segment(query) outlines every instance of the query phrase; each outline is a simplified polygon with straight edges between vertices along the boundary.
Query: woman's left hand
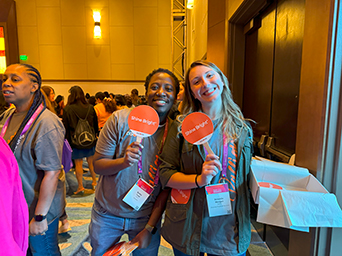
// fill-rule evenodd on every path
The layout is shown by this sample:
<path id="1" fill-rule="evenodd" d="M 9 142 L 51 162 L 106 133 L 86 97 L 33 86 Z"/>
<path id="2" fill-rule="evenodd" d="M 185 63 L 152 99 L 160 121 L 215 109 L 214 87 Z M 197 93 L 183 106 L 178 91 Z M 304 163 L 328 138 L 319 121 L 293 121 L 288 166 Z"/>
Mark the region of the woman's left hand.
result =
<path id="1" fill-rule="evenodd" d="M 38 222 L 34 220 L 36 219 L 32 218 L 29 225 L 29 235 L 33 236 L 40 235 L 45 235 L 45 233 L 48 229 L 47 219 L 42 220 L 44 221 Z"/>
<path id="2" fill-rule="evenodd" d="M 200 187 L 204 186 L 209 184 L 213 178 L 214 177 L 223 169 L 219 160 L 219 157 L 213 154 L 208 154 L 206 157 L 206 159 L 202 166 L 202 171 L 201 175 L 198 176 L 198 183 Z"/>

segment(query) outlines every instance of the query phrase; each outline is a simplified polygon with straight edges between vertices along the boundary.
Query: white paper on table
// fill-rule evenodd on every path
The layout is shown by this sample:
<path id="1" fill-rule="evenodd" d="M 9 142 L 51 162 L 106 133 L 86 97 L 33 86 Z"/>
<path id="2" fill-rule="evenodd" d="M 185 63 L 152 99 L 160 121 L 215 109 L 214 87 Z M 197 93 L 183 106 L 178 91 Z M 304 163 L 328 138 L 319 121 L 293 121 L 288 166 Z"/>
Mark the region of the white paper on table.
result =
<path id="1" fill-rule="evenodd" d="M 259 204 L 258 210 L 257 221 L 262 223 L 308 232 L 310 227 L 342 227 L 342 212 L 335 195 L 328 192 L 324 187 L 307 169 L 280 163 L 260 158 L 253 159 L 251 177 L 251 192 L 256 203 Z M 262 187 L 257 184 L 260 182 L 269 182 L 281 186 L 282 190 L 272 188 Z"/>
<path id="2" fill-rule="evenodd" d="M 338 204 L 334 194 L 326 193 L 320 193 L 297 191 L 276 190 L 276 189 L 260 187 L 259 205 L 258 210 L 257 221 L 266 224 L 288 228 L 300 231 L 308 232 L 310 227 L 342 227 L 342 212 Z"/>

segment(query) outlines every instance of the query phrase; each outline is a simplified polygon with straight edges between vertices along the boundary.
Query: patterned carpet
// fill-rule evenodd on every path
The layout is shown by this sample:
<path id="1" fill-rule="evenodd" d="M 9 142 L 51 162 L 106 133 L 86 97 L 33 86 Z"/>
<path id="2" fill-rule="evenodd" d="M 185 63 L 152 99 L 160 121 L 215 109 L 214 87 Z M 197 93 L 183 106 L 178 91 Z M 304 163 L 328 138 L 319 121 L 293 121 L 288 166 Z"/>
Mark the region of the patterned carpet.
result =
<path id="1" fill-rule="evenodd" d="M 68 219 L 72 230 L 66 233 L 60 234 L 58 238 L 60 250 L 61 250 L 62 256 L 86 256 L 90 254 L 91 248 L 88 232 L 88 227 L 90 222 L 91 210 L 94 199 L 94 194 L 92 194 L 81 196 L 74 196 L 73 193 L 77 188 L 77 183 L 76 178 L 73 172 L 69 172 L 66 176 L 67 180 L 67 204 L 66 211 L 68 215 Z M 252 241 L 248 251 L 247 255 L 258 256 L 265 256 L 272 255 L 267 246 L 262 240 L 252 225 Z M 170 245 L 162 238 L 161 245 L 159 249 L 159 256 L 172 256 L 174 255 Z M 84 187 L 90 189 L 92 181 L 89 172 L 84 174 Z M 121 239 L 127 241 L 127 237 L 125 236 Z"/>
<path id="2" fill-rule="evenodd" d="M 67 202 L 66 211 L 68 216 L 68 220 L 71 227 L 71 231 L 59 235 L 58 239 L 61 252 L 63 256 L 80 255 L 89 255 L 91 250 L 90 243 L 87 241 L 88 237 L 88 228 L 90 221 L 91 209 L 93 204 L 94 198 L 94 194 L 86 195 L 81 197 L 72 195 L 77 188 L 77 182 L 74 173 L 70 172 L 66 176 L 67 180 L 66 184 L 67 190 Z M 84 188 L 91 188 L 91 178 L 89 173 L 84 173 Z"/>
<path id="3" fill-rule="evenodd" d="M 91 210 L 94 199 L 94 194 L 85 195 L 80 197 L 72 194 L 77 188 L 77 182 L 74 173 L 71 172 L 66 175 L 67 181 L 67 202 L 66 211 L 68 216 L 68 220 L 72 230 L 66 233 L 60 234 L 58 238 L 60 250 L 61 250 L 62 256 L 85 256 L 90 254 L 91 248 L 88 232 L 88 227 L 90 222 Z M 171 246 L 162 239 L 158 255 L 163 256 L 173 256 Z M 89 172 L 84 174 L 84 187 L 90 189 L 92 181 Z M 127 241 L 128 238 L 125 236 L 121 239 Z"/>

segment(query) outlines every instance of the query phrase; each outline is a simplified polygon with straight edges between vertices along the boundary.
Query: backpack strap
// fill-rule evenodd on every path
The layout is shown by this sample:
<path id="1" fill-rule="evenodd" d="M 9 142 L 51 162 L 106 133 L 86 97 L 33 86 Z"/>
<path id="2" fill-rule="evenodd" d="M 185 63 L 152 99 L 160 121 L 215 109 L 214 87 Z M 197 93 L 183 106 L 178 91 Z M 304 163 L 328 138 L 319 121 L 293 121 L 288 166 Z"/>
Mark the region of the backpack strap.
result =
<path id="1" fill-rule="evenodd" d="M 84 121 L 87 120 L 88 115 L 90 110 L 90 106 L 89 106 L 86 117 L 83 119 L 79 117 L 74 109 L 70 108 L 78 118 L 79 119 Z"/>
<path id="2" fill-rule="evenodd" d="M 91 106 L 89 105 L 88 111 L 86 116 L 84 120 L 88 120 L 87 119 Z"/>

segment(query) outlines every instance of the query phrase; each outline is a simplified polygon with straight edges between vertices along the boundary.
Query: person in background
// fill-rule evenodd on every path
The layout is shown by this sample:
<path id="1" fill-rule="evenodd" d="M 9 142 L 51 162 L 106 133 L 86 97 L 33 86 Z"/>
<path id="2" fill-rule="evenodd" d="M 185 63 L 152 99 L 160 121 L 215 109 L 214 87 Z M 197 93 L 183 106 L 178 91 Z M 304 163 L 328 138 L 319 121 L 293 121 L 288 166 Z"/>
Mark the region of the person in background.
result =
<path id="1" fill-rule="evenodd" d="M 104 91 L 105 98 L 110 98 L 108 91 Z"/>
<path id="2" fill-rule="evenodd" d="M 183 83 L 180 83 L 180 90 L 177 96 L 178 110 L 180 112 L 182 107 L 182 103 L 184 98 L 184 88 Z"/>
<path id="3" fill-rule="evenodd" d="M 107 120 L 113 112 L 117 110 L 116 106 L 114 102 L 108 98 L 106 98 L 104 93 L 100 92 L 99 92 L 95 94 L 96 104 L 94 108 L 97 115 L 98 123 L 99 130 L 101 130 Z"/>
<path id="4" fill-rule="evenodd" d="M 78 183 L 78 188 L 76 192 L 73 193 L 76 195 L 81 195 L 95 192 L 92 190 L 90 191 L 85 189 L 83 185 L 83 158 L 87 159 L 89 170 L 91 174 L 92 178 L 92 184 L 93 190 L 97 183 L 93 165 L 93 156 L 95 152 L 95 148 L 96 140 L 93 144 L 86 148 L 81 147 L 77 145 L 73 144 L 71 137 L 73 136 L 78 122 L 80 118 L 83 119 L 87 118 L 89 125 L 94 128 L 95 134 L 98 135 L 98 125 L 97 116 L 93 106 L 87 103 L 82 88 L 76 85 L 70 88 L 67 106 L 64 108 L 62 120 L 66 130 L 66 138 L 73 150 L 72 154 L 72 158 L 75 163 L 75 172 Z"/>
<path id="5" fill-rule="evenodd" d="M 137 89 L 132 89 L 131 91 L 131 95 L 132 103 L 135 107 L 136 106 L 140 105 L 140 101 L 138 100 L 140 100 L 139 95 L 139 93 Z"/>
<path id="6" fill-rule="evenodd" d="M 50 111 L 46 109 L 44 97 L 41 91 L 41 76 L 39 71 L 31 65 L 25 64 L 14 64 L 8 66 L 3 76 L 3 80 L 2 89 L 6 102 L 14 104 L 15 108 L 11 108 L 2 114 L 0 119 L 1 135 L 9 145 L 17 160 L 19 167 L 19 171 L 27 204 L 29 209 L 29 248 L 26 255 L 60 255 L 57 236 L 58 232 L 58 221 L 63 212 L 65 205 L 64 197 L 65 187 L 64 181 L 58 178 L 61 172 L 61 164 L 62 150 L 65 130 L 62 123 L 57 116 Z"/>
<path id="7" fill-rule="evenodd" d="M 59 232 L 57 233 L 64 233 L 71 230 L 70 225 L 67 218 L 68 216 L 66 213 L 65 206 L 63 212 L 59 219 L 61 223 L 60 227 L 59 228 Z M 52 113 L 56 114 L 55 109 L 51 103 L 51 98 L 48 98 L 48 97 L 45 92 L 47 90 L 43 90 L 44 85 L 41 90 L 44 97 L 45 98 L 46 108 L 50 110 Z M 65 172 L 63 171 L 62 170 L 59 176 L 59 179 L 65 180 Z M 66 206 L 66 191 L 62 194 L 64 195 L 65 204 Z M 50 87 L 52 91 L 54 89 Z"/>
<path id="8" fill-rule="evenodd" d="M 0 136 L 0 164 L 1 168 L 0 177 L 0 186 L 2 190 L 0 194 L 0 208 L 2 215 L 0 222 L 1 227 L 0 232 L 0 237 L 2 244 L 0 247 L 0 255 L 15 256 L 25 256 L 28 248 L 29 226 L 29 219 L 28 208 L 22 188 L 22 183 L 19 174 L 19 168 L 16 160 L 11 150 L 3 138 Z"/>
<path id="9" fill-rule="evenodd" d="M 109 96 L 111 100 L 114 100 L 115 99 L 115 95 L 113 93 L 109 93 Z"/>
<path id="10" fill-rule="evenodd" d="M 56 113 L 55 108 L 57 107 L 57 103 L 55 101 L 55 92 L 53 88 L 49 86 L 42 86 L 41 89 L 43 90 L 51 104 L 54 110 L 55 111 L 52 111 Z"/>
<path id="11" fill-rule="evenodd" d="M 0 114 L 1 114 L 7 110 L 10 106 L 10 104 L 6 102 L 4 97 L 2 91 L 0 91 Z"/>
<path id="12" fill-rule="evenodd" d="M 89 98 L 91 97 L 89 93 L 86 93 L 85 96 L 86 101 L 88 102 Z"/>
<path id="13" fill-rule="evenodd" d="M 96 101 L 95 96 L 90 96 L 88 100 L 88 103 L 92 105 L 93 106 L 97 105 L 96 104 Z"/>
<path id="14" fill-rule="evenodd" d="M 165 214 L 165 220 L 161 231 L 164 239 L 172 245 L 175 256 L 198 255 L 227 255 L 236 256 L 245 255 L 251 239 L 250 218 L 250 208 L 248 182 L 253 147 L 252 130 L 246 122 L 240 109 L 234 102 L 228 86 L 228 80 L 220 70 L 212 63 L 205 61 L 197 61 L 192 63 L 186 74 L 184 89 L 184 96 L 181 111 L 182 116 L 178 117 L 173 123 L 168 134 L 163 152 L 160 156 L 160 177 L 163 187 L 172 188 L 171 195 L 168 199 Z M 194 145 L 186 141 L 180 132 L 183 118 L 189 114 L 198 111 L 208 115 L 213 122 L 214 131 L 208 143 L 214 153 L 208 153 L 202 145 Z M 230 203 L 230 214 L 228 207 L 216 217 L 210 216 L 208 208 L 217 209 L 206 197 L 206 189 L 210 190 L 209 184 L 227 183 L 228 190 L 225 195 Z M 178 201 L 177 195 L 188 195 Z"/>
<path id="15" fill-rule="evenodd" d="M 125 98 L 126 106 L 129 108 L 133 107 L 131 106 L 135 107 L 135 105 L 133 105 L 131 96 L 129 94 L 125 94 L 124 96 Z"/>
<path id="16" fill-rule="evenodd" d="M 108 120 L 101 131 L 96 149 L 94 164 L 96 173 L 100 174 L 99 181 L 96 191 L 89 230 L 92 248 L 92 255 L 101 255 L 114 244 L 118 242 L 124 233 L 128 234 L 131 243 L 138 242 L 138 249 L 134 251 L 133 255 L 157 256 L 160 243 L 159 229 L 160 225 L 160 218 L 164 210 L 167 195 L 169 191 L 161 191 L 158 172 L 158 155 L 162 148 L 171 121 L 168 117 L 168 113 L 172 106 L 179 89 L 179 82 L 173 73 L 165 69 L 156 69 L 146 77 L 145 88 L 149 106 L 155 109 L 159 116 L 159 128 L 152 136 L 144 138 L 140 144 L 136 141 L 136 137 L 132 134 L 128 125 L 128 117 L 133 108 L 115 111 Z M 131 206 L 123 201 L 127 193 L 141 177 L 154 188 L 153 192 L 138 211 Z"/>
<path id="17" fill-rule="evenodd" d="M 145 96 L 141 96 L 140 99 L 141 106 L 142 105 L 147 105 L 147 101 Z"/>
<path id="18" fill-rule="evenodd" d="M 63 110 L 65 106 L 64 103 L 64 97 L 60 95 L 58 95 L 55 100 L 55 101 L 57 105 L 55 109 L 56 113 L 58 117 L 62 118 L 63 114 Z"/>
<path id="19" fill-rule="evenodd" d="M 124 96 L 122 95 L 116 95 L 115 100 L 116 105 L 118 110 L 124 109 L 129 107 L 126 106 L 126 101 Z"/>

